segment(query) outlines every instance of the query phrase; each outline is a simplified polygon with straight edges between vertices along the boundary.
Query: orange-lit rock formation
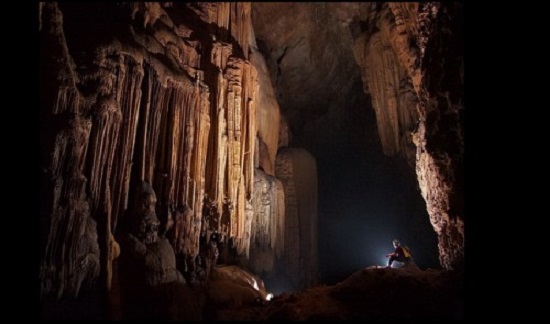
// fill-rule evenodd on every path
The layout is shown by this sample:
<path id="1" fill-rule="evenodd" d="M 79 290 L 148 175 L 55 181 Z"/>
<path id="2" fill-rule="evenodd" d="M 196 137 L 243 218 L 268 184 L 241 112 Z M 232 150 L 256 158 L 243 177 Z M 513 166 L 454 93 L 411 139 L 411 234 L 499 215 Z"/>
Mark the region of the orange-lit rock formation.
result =
<path id="1" fill-rule="evenodd" d="M 152 185 L 158 197 L 157 213 L 165 229 L 172 230 L 173 242 L 180 242 L 175 251 L 190 260 L 199 254 L 200 232 L 218 232 L 226 240 L 233 238 L 239 252 L 250 243 L 244 237 L 251 225 L 246 219 L 246 206 L 252 201 L 254 189 L 254 161 L 256 134 L 256 95 L 259 87 L 256 69 L 249 60 L 250 3 L 215 3 L 193 4 L 149 3 L 82 5 L 47 3 L 40 5 L 40 27 L 42 50 L 42 102 L 41 115 L 43 119 L 42 159 L 44 203 L 42 209 L 44 251 L 42 257 L 41 277 L 43 294 L 74 295 L 78 292 L 77 283 L 68 284 L 68 278 L 73 278 L 81 256 L 76 243 L 88 233 L 82 230 L 90 217 L 96 221 L 99 247 L 91 250 L 100 261 L 105 286 L 110 286 L 116 232 L 124 226 L 132 185 L 144 180 Z M 276 135 L 269 142 L 277 142 L 278 126 L 271 131 Z M 98 273 L 91 271 L 90 280 L 97 279 Z"/>
<path id="2" fill-rule="evenodd" d="M 266 56 L 266 64 L 270 68 L 272 80 L 277 89 L 278 99 L 290 128 L 295 132 L 303 132 L 304 119 L 314 120 L 326 110 L 339 109 L 340 103 L 336 98 L 351 96 L 349 80 L 357 67 L 343 63 L 355 61 L 361 74 L 365 93 L 370 95 L 376 115 L 378 132 L 384 153 L 389 156 L 403 155 L 416 170 L 421 191 L 426 203 L 431 222 L 439 237 L 441 265 L 450 269 L 463 262 L 463 161 L 463 107 L 462 100 L 463 68 L 457 68 L 456 57 L 463 57 L 462 15 L 459 9 L 448 9 L 456 5 L 443 5 L 439 3 L 389 3 L 294 3 L 290 5 L 279 3 L 264 3 L 253 5 L 255 32 Z M 443 67 L 435 67 L 438 59 L 444 61 Z M 438 57 L 437 51 L 442 51 L 448 58 Z M 438 11 L 440 6 L 445 9 L 443 14 Z M 435 23 L 443 29 L 437 31 Z M 301 21 L 298 26 L 291 21 Z M 457 71 L 447 72 L 448 67 Z M 448 48 L 456 49 L 453 54 Z"/>
<path id="3" fill-rule="evenodd" d="M 117 242 L 129 221 L 133 188 L 144 180 L 152 186 L 157 197 L 156 214 L 161 222 L 160 235 L 166 235 L 174 249 L 179 270 L 185 277 L 205 265 L 194 264 L 215 232 L 226 252 L 220 254 L 220 262 L 229 263 L 240 257 L 255 272 L 267 273 L 283 269 L 296 288 L 317 283 L 317 158 L 300 147 L 313 125 L 329 125 L 347 100 L 359 102 L 351 92 L 362 85 L 375 110 L 380 143 L 386 156 L 404 155 L 414 165 L 432 225 L 439 237 L 440 264 L 447 269 L 462 267 L 464 256 L 463 160 L 464 140 L 462 5 L 455 3 L 249 3 L 245 2 L 183 3 L 101 3 L 79 4 L 48 2 L 39 4 L 41 149 L 40 268 L 41 296 L 54 298 L 77 297 L 84 290 L 100 287 L 103 292 L 114 289 L 117 258 L 126 252 Z M 322 141 L 341 129 L 337 128 L 323 133 Z"/>

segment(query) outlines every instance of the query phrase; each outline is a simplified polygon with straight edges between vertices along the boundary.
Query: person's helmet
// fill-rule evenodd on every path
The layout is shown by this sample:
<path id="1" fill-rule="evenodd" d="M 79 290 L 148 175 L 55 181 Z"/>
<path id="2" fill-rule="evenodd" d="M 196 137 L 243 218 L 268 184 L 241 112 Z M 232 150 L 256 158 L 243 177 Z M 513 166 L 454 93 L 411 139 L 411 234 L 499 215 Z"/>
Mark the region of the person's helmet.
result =
<path id="1" fill-rule="evenodd" d="M 394 239 L 393 242 L 394 245 L 399 245 L 400 243 L 398 239 Z"/>

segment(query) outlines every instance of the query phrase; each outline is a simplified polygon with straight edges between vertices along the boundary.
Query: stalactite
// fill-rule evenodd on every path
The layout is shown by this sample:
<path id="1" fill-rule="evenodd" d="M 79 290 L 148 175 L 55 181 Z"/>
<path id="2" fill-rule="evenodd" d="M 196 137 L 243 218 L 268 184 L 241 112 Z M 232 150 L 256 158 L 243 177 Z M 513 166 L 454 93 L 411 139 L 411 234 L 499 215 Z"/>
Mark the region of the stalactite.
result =
<path id="1" fill-rule="evenodd" d="M 248 35 L 250 28 L 250 20 L 251 2 L 231 2 L 230 27 L 231 34 L 237 42 L 237 43 L 241 45 L 245 60 L 248 57 Z"/>
<path id="2" fill-rule="evenodd" d="M 219 2 L 217 3 L 203 3 L 199 6 L 190 5 L 189 8 L 196 12 L 203 21 L 213 24 L 213 29 L 209 30 L 217 39 L 227 43 L 234 43 L 240 46 L 245 59 L 248 59 L 248 39 L 250 31 L 251 18 L 250 14 L 251 10 L 251 3 L 247 2 Z"/>
<path id="3" fill-rule="evenodd" d="M 227 108 L 228 167 L 227 172 L 228 181 L 227 195 L 230 205 L 234 207 L 229 210 L 231 224 L 226 224 L 230 230 L 228 234 L 232 237 L 238 237 L 244 233 L 237 226 L 244 217 L 244 209 L 238 209 L 237 206 L 244 206 L 244 199 L 250 197 L 252 172 L 251 168 L 253 156 L 248 153 L 253 147 L 254 143 L 248 134 L 252 131 L 253 124 L 249 121 L 254 118 L 254 107 L 250 105 L 254 102 L 255 90 L 257 85 L 255 68 L 248 63 L 238 58 L 230 57 L 225 73 L 225 77 L 228 81 Z M 241 181 L 242 183 L 242 189 L 246 191 L 240 196 Z"/>
<path id="4" fill-rule="evenodd" d="M 40 269 L 41 297 L 46 298 L 52 295 L 57 298 L 67 297 L 76 298 L 81 290 L 89 289 L 99 276 L 99 261 L 100 253 L 97 240 L 96 222 L 91 218 L 87 197 L 88 179 L 83 175 L 92 125 L 90 119 L 79 115 L 83 108 L 83 100 L 76 87 L 77 78 L 73 71 L 74 64 L 69 54 L 63 29 L 63 16 L 56 3 L 43 3 L 40 8 L 42 28 L 41 33 L 42 46 L 48 46 L 49 51 L 42 56 L 42 66 L 41 81 L 43 85 L 42 100 L 42 115 L 46 118 L 45 122 L 54 122 L 58 128 L 53 130 L 49 124 L 42 126 L 44 138 L 42 150 L 49 152 L 41 161 L 44 174 L 41 185 L 45 196 L 40 199 L 50 199 L 41 203 L 41 224 L 42 248 Z"/>
<path id="5" fill-rule="evenodd" d="M 281 257 L 284 245 L 284 195 L 281 181 L 273 176 L 267 174 L 260 169 L 256 169 L 254 176 L 254 190 L 252 202 L 253 217 L 251 229 L 250 247 L 251 263 L 252 269 L 258 273 L 263 272 L 270 272 L 274 270 L 277 259 Z"/>
<path id="6" fill-rule="evenodd" d="M 207 171 L 210 180 L 207 189 L 208 198 L 219 212 L 223 209 L 224 197 L 226 185 L 224 180 L 226 172 L 229 151 L 228 138 L 227 106 L 226 99 L 228 95 L 226 90 L 228 86 L 228 80 L 224 77 L 223 72 L 226 67 L 227 61 L 232 49 L 230 45 L 215 42 L 212 46 L 210 54 L 210 62 L 213 66 L 206 70 L 206 81 L 214 85 L 214 98 L 212 115 L 216 131 L 212 133 L 212 137 L 209 141 L 210 143 L 208 155 L 210 157 L 209 172 Z"/>
<path id="7" fill-rule="evenodd" d="M 203 197 L 205 196 L 205 175 L 207 151 L 207 146 L 210 129 L 209 105 L 210 106 L 208 88 L 201 88 L 196 105 L 196 109 L 200 114 L 197 120 L 199 126 L 196 146 L 195 159 L 196 164 L 194 177 L 194 208 L 195 212 L 194 219 L 189 220 L 190 225 L 195 224 L 195 226 L 190 226 L 192 229 L 191 237 L 193 238 L 193 250 L 190 255 L 197 255 L 199 251 L 199 246 L 200 226 L 196 226 L 197 220 L 203 219 L 202 218 Z"/>
<path id="8" fill-rule="evenodd" d="M 169 90 L 165 88 L 158 82 L 153 82 L 152 85 L 150 104 L 149 113 L 146 120 L 144 121 L 145 125 L 144 139 L 143 140 L 144 143 L 143 156 L 139 158 L 144 161 L 143 169 L 144 171 L 142 180 L 152 183 L 153 177 L 153 172 L 155 165 L 154 158 L 155 158 L 154 154 L 158 143 L 158 131 L 160 127 L 161 116 L 165 115 L 165 110 L 167 106 L 166 100 L 167 96 L 166 94 Z"/>
<path id="9" fill-rule="evenodd" d="M 254 215 L 254 209 L 253 205 L 249 200 L 245 200 L 245 207 L 244 214 L 245 212 L 245 217 L 243 221 L 243 230 L 244 234 L 239 238 L 236 239 L 236 247 L 238 255 L 245 255 L 248 259 L 250 255 L 250 250 L 252 231 L 252 226 Z"/>
<path id="10" fill-rule="evenodd" d="M 235 238 L 235 242 L 241 242 L 240 238 L 244 235 L 243 221 L 245 217 L 245 199 L 250 199 L 252 190 L 253 168 L 253 142 L 250 134 L 254 134 L 254 125 L 255 111 L 254 100 L 257 86 L 256 71 L 249 63 L 232 55 L 232 45 L 216 42 L 211 45 L 210 60 L 211 66 L 206 70 L 205 77 L 207 82 L 214 84 L 215 93 L 212 112 L 214 127 L 208 148 L 208 154 L 211 162 L 206 169 L 207 181 L 206 193 L 209 204 L 216 209 L 214 219 L 210 219 L 211 225 L 209 231 L 220 231 L 222 235 Z M 228 217 L 222 219 L 222 213 L 225 209 Z"/>
<path id="11" fill-rule="evenodd" d="M 419 69 L 420 65 L 420 52 L 417 46 L 418 27 L 417 18 L 419 3 L 415 2 L 407 3 L 389 2 L 388 7 L 391 13 L 392 19 L 382 19 L 380 25 L 381 31 L 389 41 L 399 61 L 400 66 L 404 69 L 410 79 L 415 91 L 419 91 L 421 79 L 421 74 Z"/>
<path id="12" fill-rule="evenodd" d="M 379 135 L 384 153 L 391 156 L 401 152 L 406 153 L 403 149 L 412 142 L 409 135 L 415 125 L 416 115 L 416 96 L 410 84 L 410 80 L 398 63 L 398 59 L 390 45 L 390 40 L 379 31 L 367 39 L 365 34 L 356 39 L 354 52 L 357 60 L 362 67 L 362 75 L 365 86 L 365 91 L 371 93 L 373 106 L 376 114 Z"/>
<path id="13" fill-rule="evenodd" d="M 464 256 L 464 232 L 462 186 L 463 159 L 462 98 L 463 49 L 460 4 L 429 3 L 390 3 L 381 5 L 375 14 L 376 18 L 368 21 L 374 25 L 368 28 L 378 31 L 372 36 L 364 33 L 355 39 L 354 52 L 358 64 L 362 66 L 362 76 L 366 91 L 371 93 L 376 114 L 379 133 L 385 154 L 391 155 L 401 151 L 412 162 L 412 142 L 416 145 L 415 164 L 421 192 L 426 202 L 431 222 L 439 237 L 440 261 L 445 268 L 461 268 Z M 459 15 L 453 16 L 440 13 L 440 7 L 444 7 Z"/>
<path id="14" fill-rule="evenodd" d="M 210 130 L 208 88 L 203 86 L 198 86 L 191 81 L 183 82 L 168 81 L 166 88 L 153 77 L 150 103 L 154 103 L 151 108 L 153 115 L 145 121 L 147 132 L 145 149 L 143 153 L 144 169 L 148 170 L 141 180 L 152 181 L 161 200 L 160 204 L 170 212 L 180 210 L 185 206 L 191 209 L 192 213 L 183 213 L 183 232 L 178 232 L 175 241 L 185 242 L 183 247 L 176 248 L 176 252 L 194 257 L 198 254 L 204 189 L 204 179 L 207 138 Z"/>
<path id="15" fill-rule="evenodd" d="M 218 203 L 217 208 L 221 207 L 221 203 L 223 190 L 223 182 L 219 181 L 222 179 L 225 157 L 225 152 L 224 131 L 225 115 L 223 103 L 224 92 L 217 89 L 224 89 L 224 80 L 221 73 L 221 69 L 215 65 L 218 53 L 216 53 L 219 48 L 214 44 L 211 52 L 210 59 L 211 65 L 207 65 L 207 69 L 205 72 L 205 81 L 213 85 L 211 117 L 212 130 L 208 148 L 208 155 L 211 162 L 206 167 L 206 173 L 208 181 L 206 188 L 207 202 L 210 204 Z"/>
<path id="16" fill-rule="evenodd" d="M 394 54 L 380 39 L 380 34 L 371 37 L 370 48 L 372 55 L 368 55 L 366 66 L 371 67 L 370 74 L 368 78 L 369 90 L 371 91 L 373 99 L 373 106 L 376 112 L 378 129 L 385 155 L 395 155 L 399 148 L 399 126 L 397 117 L 398 103 L 396 90 L 399 85 L 399 71 Z"/>
<path id="17" fill-rule="evenodd" d="M 132 154 L 133 154 L 137 130 L 137 124 L 139 117 L 139 109 L 141 102 L 141 86 L 144 74 L 143 69 L 131 56 L 121 56 L 116 77 L 119 81 L 116 91 L 116 101 L 120 103 L 120 108 L 122 119 L 120 134 L 120 138 L 114 161 L 113 173 L 110 184 L 113 203 L 111 225 L 114 233 L 116 227 L 118 218 L 127 207 L 132 163 Z"/>
<path id="18" fill-rule="evenodd" d="M 414 148 L 410 135 L 416 126 L 418 118 L 416 106 L 418 99 L 417 95 L 420 79 L 419 69 L 420 53 L 416 44 L 418 31 L 416 22 L 418 3 L 390 3 L 384 4 L 373 13 L 372 17 L 364 17 L 370 25 L 365 32 L 360 33 L 354 39 L 354 53 L 356 61 L 361 67 L 363 81 L 365 92 L 371 94 L 373 106 L 376 113 L 378 131 L 384 154 L 391 156 L 402 153 L 412 165 L 414 161 Z"/>
<path id="19" fill-rule="evenodd" d="M 213 2 L 209 3 L 205 2 L 198 6 L 189 5 L 192 9 L 198 14 L 202 21 L 210 23 L 214 25 L 215 30 L 210 30 L 208 31 L 216 35 L 218 39 L 226 41 L 228 30 L 229 32 L 230 16 L 230 2 Z"/>
<path id="20" fill-rule="evenodd" d="M 243 105 L 244 109 L 243 114 L 243 147 L 241 163 L 243 169 L 243 173 L 245 184 L 245 199 L 249 200 L 252 198 L 252 194 L 254 183 L 254 155 L 256 132 L 256 101 L 259 85 L 256 68 L 252 65 L 246 62 L 244 65 L 245 72 L 243 82 Z"/>
<path id="21" fill-rule="evenodd" d="M 227 183 L 225 200 L 227 205 L 230 206 L 229 211 L 229 222 L 233 221 L 234 211 L 233 206 L 236 202 L 237 187 L 239 182 L 240 175 L 238 161 L 237 155 L 239 142 L 237 142 L 235 126 L 236 102 L 239 99 L 240 93 L 236 94 L 235 83 L 240 83 L 240 80 L 232 80 L 225 75 L 228 80 L 226 117 L 227 123 L 227 145 L 228 149 L 227 162 Z M 231 223 L 220 223 L 221 226 L 225 226 L 226 230 L 231 228 Z M 238 69 L 230 68 L 229 71 L 235 71 Z M 235 78 L 239 78 L 238 74 Z"/>
<path id="22" fill-rule="evenodd" d="M 90 137 L 90 146 L 88 152 L 88 175 L 90 180 L 89 187 L 90 211 L 96 215 L 99 224 L 97 230 L 99 247 L 103 252 L 101 256 L 101 269 L 106 287 L 110 289 L 112 274 L 111 263 L 114 257 L 109 254 L 112 234 L 113 214 L 111 182 L 113 174 L 113 168 L 119 140 L 123 138 L 120 134 L 123 115 L 115 94 L 116 90 L 112 81 L 112 74 L 106 70 L 102 70 L 99 76 L 99 88 L 101 94 L 94 106 L 91 107 L 92 117 L 92 127 Z"/>
<path id="23" fill-rule="evenodd" d="M 52 202 L 45 203 L 41 216 L 48 227 L 43 233 L 45 244 L 41 275 L 44 295 L 57 290 L 59 295 L 79 293 L 76 282 L 69 289 L 66 281 L 77 270 L 73 263 L 83 254 L 97 253 L 98 267 L 86 272 L 86 282 L 97 278 L 97 268 L 104 272 L 106 288 L 110 287 L 113 260 L 120 252 L 113 235 L 123 230 L 128 217 L 133 217 L 128 206 L 133 184 L 145 181 L 153 186 L 158 198 L 157 213 L 167 231 L 168 223 L 178 218 L 178 230 L 170 232 L 176 253 L 193 258 L 198 255 L 200 230 L 224 232 L 225 238 L 233 238 L 239 253 L 248 254 L 252 222 L 250 207 L 254 185 L 254 154 L 256 103 L 258 86 L 256 69 L 247 60 L 250 23 L 250 4 L 214 3 L 185 4 L 186 8 L 196 10 L 212 37 L 207 39 L 200 28 L 171 20 L 172 10 L 161 4 L 117 4 L 115 12 L 128 13 L 129 28 L 118 28 L 119 22 L 113 20 L 113 39 L 85 39 L 95 51 L 89 52 L 73 38 L 67 41 L 63 36 L 63 28 L 74 28 L 79 22 L 73 18 L 69 27 L 64 26 L 56 4 L 40 4 L 41 31 L 44 35 L 42 46 L 46 53 L 43 60 L 51 73 L 46 76 L 57 78 L 55 83 L 45 83 L 43 92 L 50 96 L 40 113 L 48 118 L 68 119 L 69 126 L 52 129 L 46 141 L 52 154 L 44 154 L 42 164 L 47 173 L 43 178 L 52 183 L 47 188 Z M 83 235 L 95 242 L 96 246 L 85 251 L 90 244 L 76 248 L 76 243 Z M 69 52 L 67 43 L 74 47 L 78 60 L 78 70 Z M 64 8 L 80 13 L 73 5 L 67 4 Z M 81 231 L 85 224 L 94 230 Z M 206 206 L 208 215 L 202 214 Z"/>
<path id="24" fill-rule="evenodd" d="M 77 90 L 72 86 L 68 87 L 62 87 L 58 92 L 57 102 L 54 107 L 53 114 L 61 114 L 65 112 L 70 112 L 77 113 L 79 98 L 79 94 Z"/>
<path id="25" fill-rule="evenodd" d="M 95 221 L 90 218 L 89 208 L 86 198 L 86 190 L 87 180 L 82 174 L 83 163 L 92 124 L 87 120 L 77 118 L 73 120 L 57 135 L 51 163 L 51 174 L 53 185 L 53 198 L 51 212 L 51 220 L 48 239 L 46 243 L 43 262 L 41 266 L 40 275 L 42 283 L 41 293 L 44 297 L 52 293 L 58 298 L 65 296 L 74 298 L 78 295 L 82 282 L 93 282 L 99 276 L 99 249 L 97 243 L 97 233 L 95 229 Z"/>
<path id="26" fill-rule="evenodd" d="M 91 167 L 90 176 L 90 195 L 92 206 L 95 209 L 105 198 L 103 190 L 110 178 L 111 168 L 114 155 L 114 148 L 116 148 L 118 131 L 120 126 L 121 114 L 118 104 L 113 98 L 105 98 L 99 101 L 94 111 L 94 117 L 92 131 L 90 138 L 91 143 L 89 151 L 89 155 L 90 159 L 89 163 Z"/>
<path id="27" fill-rule="evenodd" d="M 245 212 L 245 208 L 246 202 L 245 203 L 244 176 L 239 183 L 237 199 L 235 209 L 236 209 L 235 214 L 236 215 L 234 224 L 232 223 L 231 233 L 232 233 L 231 237 L 239 238 L 244 235 L 244 222 L 246 218 Z"/>

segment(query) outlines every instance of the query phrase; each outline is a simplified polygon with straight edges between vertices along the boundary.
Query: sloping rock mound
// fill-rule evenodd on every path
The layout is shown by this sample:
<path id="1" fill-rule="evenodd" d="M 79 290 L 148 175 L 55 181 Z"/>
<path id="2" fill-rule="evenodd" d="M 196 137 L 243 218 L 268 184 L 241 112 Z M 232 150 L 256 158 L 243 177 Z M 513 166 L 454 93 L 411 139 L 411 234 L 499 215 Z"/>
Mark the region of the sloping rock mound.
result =
<path id="1" fill-rule="evenodd" d="M 338 284 L 330 290 L 329 294 L 338 301 L 345 303 L 348 319 L 377 319 L 384 320 L 407 319 L 421 319 L 442 320 L 463 319 L 462 303 L 463 297 L 462 283 L 463 279 L 459 273 L 437 270 L 422 271 L 410 266 L 398 269 L 364 269 L 353 274 L 349 278 Z"/>
<path id="2" fill-rule="evenodd" d="M 235 311 L 231 313 L 218 313 L 222 318 L 216 319 L 265 320 L 419 320 L 431 320 L 442 321 L 463 319 L 463 274 L 451 271 L 429 269 L 424 271 L 414 267 L 406 267 L 397 269 L 376 268 L 359 270 L 343 281 L 334 286 L 318 286 L 299 293 L 278 295 L 263 307 L 256 307 L 239 313 Z"/>
<path id="3" fill-rule="evenodd" d="M 210 278 L 211 280 L 209 286 L 209 295 L 212 299 L 222 305 L 226 297 L 221 296 L 236 295 L 234 290 L 239 292 L 243 292 L 239 298 L 235 298 L 227 303 L 230 306 L 241 306 L 244 304 L 254 302 L 258 299 L 262 301 L 265 301 L 267 293 L 262 279 L 236 266 L 224 266 L 222 267 L 214 268 Z M 230 288 L 224 291 L 224 287 Z"/>
<path id="4" fill-rule="evenodd" d="M 224 266 L 213 269 L 207 291 L 208 300 L 204 310 L 204 319 L 209 320 L 213 320 L 222 318 L 228 320 L 240 319 L 243 320 L 251 320 L 255 318 L 253 306 L 261 306 L 266 300 L 267 293 L 262 279 L 236 266 Z"/>

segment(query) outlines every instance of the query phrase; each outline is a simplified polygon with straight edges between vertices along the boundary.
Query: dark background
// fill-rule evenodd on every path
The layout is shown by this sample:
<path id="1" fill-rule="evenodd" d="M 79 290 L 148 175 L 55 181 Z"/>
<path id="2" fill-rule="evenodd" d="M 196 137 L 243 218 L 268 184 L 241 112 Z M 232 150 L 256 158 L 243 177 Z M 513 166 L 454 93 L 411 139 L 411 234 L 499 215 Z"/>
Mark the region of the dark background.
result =
<path id="1" fill-rule="evenodd" d="M 293 146 L 304 147 L 316 157 L 318 177 L 318 245 L 320 282 L 330 284 L 335 283 L 345 278 L 355 271 L 370 266 L 387 264 L 386 254 L 393 252 L 392 239 L 397 238 L 411 249 L 416 263 L 421 269 L 440 268 L 437 245 L 437 236 L 430 223 L 425 202 L 421 195 L 414 167 L 402 155 L 388 157 L 383 154 L 370 97 L 364 94 L 360 78 L 355 82 L 353 94 L 339 99 L 328 107 L 326 115 L 307 121 L 304 129 L 294 129 L 294 137 Z"/>

